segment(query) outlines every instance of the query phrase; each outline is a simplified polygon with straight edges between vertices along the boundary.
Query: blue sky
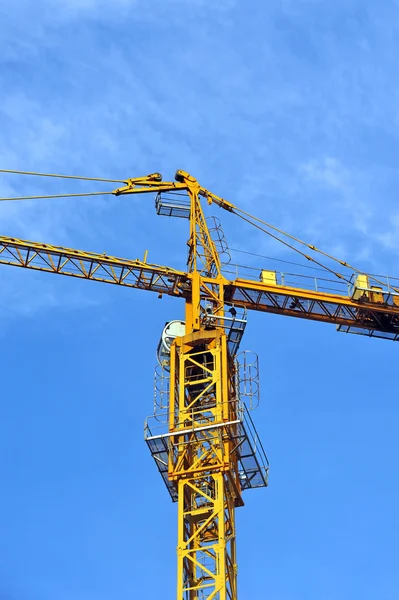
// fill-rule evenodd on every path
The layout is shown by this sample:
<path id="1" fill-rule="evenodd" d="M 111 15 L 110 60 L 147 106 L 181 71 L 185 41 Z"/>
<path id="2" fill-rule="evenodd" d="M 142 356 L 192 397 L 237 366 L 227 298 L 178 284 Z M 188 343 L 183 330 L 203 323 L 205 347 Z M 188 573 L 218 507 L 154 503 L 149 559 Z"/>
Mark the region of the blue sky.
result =
<path id="1" fill-rule="evenodd" d="M 397 275 L 399 212 L 397 201 L 399 132 L 397 61 L 399 5 L 398 1 L 314 0 L 246 1 L 162 0 L 0 0 L 0 167 L 121 178 L 159 171 L 171 179 L 177 167 L 186 169 L 217 194 L 368 271 Z M 175 597 L 176 514 L 143 441 L 143 420 L 152 410 L 154 353 L 164 321 L 183 317 L 183 304 L 141 292 L 5 268 L 1 269 L 0 324 L 3 372 L 0 429 L 0 600 L 106 600 L 117 597 Z M 262 401 L 254 417 L 271 462 L 270 489 L 247 494 L 246 507 L 237 512 L 240 599 L 309 600 L 396 599 L 399 582 L 396 560 L 399 538 L 397 464 L 399 411 L 394 388 L 397 347 L 388 342 L 335 333 L 333 326 L 252 314 L 243 345 L 260 354 Z M 156 217 L 151 198 L 107 198 L 0 204 L 1 234 L 136 258 L 149 249 L 149 260 L 182 269 L 185 257 L 186 222 Z M 220 212 L 231 247 L 286 260 L 292 255 Z M 63 182 L 0 176 L 0 196 L 71 190 Z M 255 260 L 247 255 L 236 255 L 239 262 Z"/>

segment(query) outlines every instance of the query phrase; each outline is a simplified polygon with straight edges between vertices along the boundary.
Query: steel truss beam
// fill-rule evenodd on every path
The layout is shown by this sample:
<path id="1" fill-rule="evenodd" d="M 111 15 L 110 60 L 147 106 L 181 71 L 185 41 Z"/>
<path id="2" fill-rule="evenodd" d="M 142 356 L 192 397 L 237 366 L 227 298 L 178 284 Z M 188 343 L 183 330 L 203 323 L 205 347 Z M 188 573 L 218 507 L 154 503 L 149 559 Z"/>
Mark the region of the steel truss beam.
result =
<path id="1" fill-rule="evenodd" d="M 186 273 L 167 267 L 138 260 L 132 260 L 2 236 L 0 236 L 0 264 L 8 265 L 117 285 L 185 298 L 195 319 L 187 314 L 187 322 L 192 321 L 195 329 L 199 329 L 200 325 L 198 312 L 200 299 L 210 301 L 219 312 L 226 302 L 252 310 L 335 324 L 345 331 L 355 330 L 358 332 L 399 341 L 399 297 L 394 294 L 383 294 L 383 302 L 359 301 L 346 296 L 278 285 L 271 285 L 243 279 L 228 281 L 222 277 L 200 277 L 198 273 Z M 209 269 L 215 264 L 209 259 Z"/>

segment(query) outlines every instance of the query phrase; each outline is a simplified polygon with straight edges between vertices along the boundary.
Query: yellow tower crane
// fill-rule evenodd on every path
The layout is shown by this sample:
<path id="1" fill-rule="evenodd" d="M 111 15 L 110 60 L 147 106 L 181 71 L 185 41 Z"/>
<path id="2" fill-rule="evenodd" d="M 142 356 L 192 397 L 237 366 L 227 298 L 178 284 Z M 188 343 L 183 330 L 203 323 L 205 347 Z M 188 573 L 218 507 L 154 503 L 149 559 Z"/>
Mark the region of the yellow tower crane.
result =
<path id="1" fill-rule="evenodd" d="M 350 268 L 354 273 L 350 280 L 332 269 L 325 268 L 348 285 L 346 294 L 326 292 L 316 284 L 311 289 L 289 285 L 276 271 L 262 270 L 257 281 L 240 278 L 229 279 L 224 275 L 220 254 L 224 242 L 212 234 L 204 215 L 201 198 L 237 215 L 287 245 L 278 234 L 307 247 L 307 251 L 295 250 L 309 261 L 324 266 L 305 252 L 319 252 L 329 259 L 336 259 L 256 218 L 201 186 L 197 180 L 184 171 L 177 171 L 174 182 L 163 182 L 159 173 L 124 181 L 70 176 L 66 178 L 124 183 L 114 191 L 43 196 L 27 196 L 0 200 L 23 200 L 33 198 L 94 195 L 106 193 L 117 195 L 155 193 L 157 214 L 189 218 L 190 228 L 186 272 L 137 260 L 132 260 L 0 236 L 0 264 L 4 264 L 151 291 L 185 299 L 185 321 L 167 323 L 158 348 L 161 376 L 167 384 L 161 389 L 168 402 L 160 401 L 160 408 L 165 410 L 164 420 L 156 413 L 154 424 L 146 420 L 145 439 L 170 494 L 178 508 L 177 577 L 177 600 L 237 600 L 237 580 L 235 509 L 243 505 L 242 491 L 267 485 L 268 461 L 244 402 L 247 393 L 242 384 L 250 383 L 246 373 L 241 377 L 236 357 L 246 323 L 246 311 L 253 310 L 336 324 L 337 330 L 394 340 L 399 340 L 399 290 L 388 278 L 383 280 L 360 272 L 343 261 L 336 261 L 343 267 Z M 65 176 L 1 170 L 5 173 L 59 177 Z"/>

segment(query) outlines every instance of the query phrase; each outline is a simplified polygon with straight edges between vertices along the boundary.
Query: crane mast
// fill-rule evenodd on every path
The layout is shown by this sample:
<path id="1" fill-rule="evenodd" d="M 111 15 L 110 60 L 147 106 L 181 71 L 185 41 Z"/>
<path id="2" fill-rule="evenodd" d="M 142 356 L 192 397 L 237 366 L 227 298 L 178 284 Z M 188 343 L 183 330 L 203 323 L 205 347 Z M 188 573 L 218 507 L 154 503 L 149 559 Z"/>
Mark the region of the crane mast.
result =
<path id="1" fill-rule="evenodd" d="M 238 208 L 200 186 L 197 180 L 184 171 L 177 171 L 175 182 L 164 182 L 158 173 L 124 181 L 125 185 L 109 193 L 123 195 L 156 192 L 157 214 L 189 218 L 187 272 L 147 262 L 146 258 L 133 260 L 0 236 L 0 264 L 15 266 L 154 292 L 185 300 L 185 320 L 182 331 L 173 337 L 161 364 L 166 396 L 152 418 L 146 419 L 145 440 L 172 499 L 177 505 L 178 520 L 177 561 L 177 600 L 237 600 L 237 577 L 235 508 L 243 506 L 243 491 L 267 486 L 268 461 L 241 393 L 241 382 L 251 379 L 247 372 L 241 377 L 237 355 L 245 328 L 247 309 L 335 324 L 338 330 L 399 341 L 399 289 L 388 280 L 383 281 L 359 272 L 351 280 L 346 294 L 327 292 L 318 287 L 307 289 L 288 285 L 282 276 L 273 271 L 262 270 L 258 281 L 239 278 L 228 280 L 223 273 L 220 252 L 207 224 L 201 203 L 201 198 L 233 213 Z M 23 200 L 30 197 L 13 198 Z"/>
<path id="2" fill-rule="evenodd" d="M 178 501 L 177 587 L 177 598 L 187 600 L 210 598 L 224 600 L 237 598 L 235 534 L 235 506 L 242 505 L 237 456 L 233 446 L 237 421 L 237 401 L 231 364 L 229 360 L 225 333 L 221 331 L 206 331 L 201 329 L 179 339 L 174 345 L 171 355 L 170 410 L 169 480 L 177 486 Z"/>
<path id="3" fill-rule="evenodd" d="M 226 330 L 231 331 L 231 323 L 224 319 L 224 288 L 219 256 L 207 225 L 199 199 L 200 187 L 195 179 L 180 171 L 176 178 L 187 185 L 190 202 L 190 237 L 188 243 L 188 270 L 191 275 L 191 290 L 186 300 L 185 336 L 176 338 L 170 349 L 169 416 L 169 430 L 161 437 L 145 436 L 153 455 L 157 460 L 157 444 L 163 444 L 167 454 L 168 482 L 176 489 L 178 520 L 177 565 L 177 600 L 237 600 L 237 586 L 235 508 L 243 505 L 241 483 L 245 466 L 242 450 L 250 446 L 241 415 L 237 389 L 235 354 L 240 343 L 229 344 Z M 263 483 L 267 484 L 267 463 L 257 467 Z M 204 300 L 200 292 L 204 286 L 208 287 L 208 297 Z M 205 284 L 203 277 L 213 279 L 211 284 Z"/>

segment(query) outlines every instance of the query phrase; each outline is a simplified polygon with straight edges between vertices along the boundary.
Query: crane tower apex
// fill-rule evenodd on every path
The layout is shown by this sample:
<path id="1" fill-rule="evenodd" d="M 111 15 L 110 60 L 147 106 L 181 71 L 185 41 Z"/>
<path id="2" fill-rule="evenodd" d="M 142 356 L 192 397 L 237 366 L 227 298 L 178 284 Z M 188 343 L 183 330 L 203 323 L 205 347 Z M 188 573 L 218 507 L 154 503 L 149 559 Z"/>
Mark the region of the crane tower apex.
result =
<path id="1" fill-rule="evenodd" d="M 183 218 L 189 221 L 187 268 L 183 271 L 142 261 L 0 236 L 0 264 L 9 265 L 169 295 L 185 301 L 185 319 L 166 322 L 157 349 L 155 411 L 145 422 L 145 439 L 172 499 L 178 506 L 177 579 L 177 600 L 237 600 L 237 575 L 235 509 L 243 505 L 242 495 L 245 490 L 267 486 L 269 464 L 248 409 L 257 407 L 259 396 L 258 363 L 246 353 L 238 353 L 246 325 L 248 310 L 288 316 L 333 324 L 341 331 L 399 341 L 399 286 L 396 279 L 365 274 L 349 265 L 252 215 L 204 188 L 186 171 L 176 170 L 175 181 L 164 182 L 160 173 L 123 180 L 73 176 L 0 169 L 4 173 L 126 184 L 113 191 L 4 198 L 0 201 L 109 194 L 120 195 L 154 193 L 156 210 L 159 215 Z M 300 284 L 290 282 L 283 274 L 262 267 L 258 279 L 242 278 L 229 267 L 230 253 L 218 220 L 211 225 L 204 212 L 201 198 L 234 214 L 338 278 L 340 287 L 325 287 L 328 280 L 313 278 L 310 284 L 305 284 L 306 277 L 301 275 Z M 326 258 L 354 271 L 350 278 L 309 257 L 308 250 L 321 254 Z M 308 247 L 306 253 L 293 246 L 291 242 Z M 283 235 L 289 242 L 282 240 L 277 234 Z"/>

